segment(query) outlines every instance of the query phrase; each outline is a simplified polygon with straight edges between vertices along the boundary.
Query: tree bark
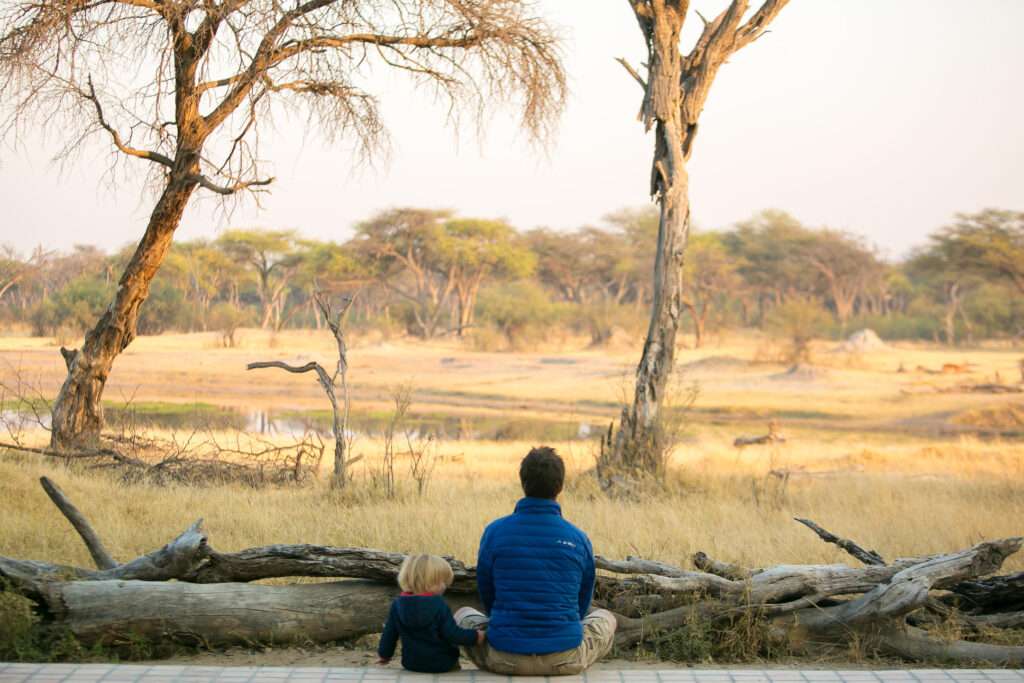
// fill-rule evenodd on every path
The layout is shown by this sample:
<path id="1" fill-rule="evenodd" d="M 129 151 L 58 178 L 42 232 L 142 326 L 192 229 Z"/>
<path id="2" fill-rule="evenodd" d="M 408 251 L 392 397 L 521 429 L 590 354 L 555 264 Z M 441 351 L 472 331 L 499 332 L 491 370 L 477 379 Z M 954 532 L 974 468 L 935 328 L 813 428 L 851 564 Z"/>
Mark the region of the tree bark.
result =
<path id="1" fill-rule="evenodd" d="M 150 216 L 146 231 L 120 279 L 114 300 L 87 335 L 81 349 L 73 351 L 66 359 L 68 373 L 54 404 L 52 417 L 51 448 L 62 449 L 93 442 L 98 439 L 103 423 L 102 394 L 114 360 L 135 338 L 140 306 L 148 297 L 150 285 L 171 246 L 172 238 L 197 182 L 182 173 L 178 178 L 169 181 Z"/>

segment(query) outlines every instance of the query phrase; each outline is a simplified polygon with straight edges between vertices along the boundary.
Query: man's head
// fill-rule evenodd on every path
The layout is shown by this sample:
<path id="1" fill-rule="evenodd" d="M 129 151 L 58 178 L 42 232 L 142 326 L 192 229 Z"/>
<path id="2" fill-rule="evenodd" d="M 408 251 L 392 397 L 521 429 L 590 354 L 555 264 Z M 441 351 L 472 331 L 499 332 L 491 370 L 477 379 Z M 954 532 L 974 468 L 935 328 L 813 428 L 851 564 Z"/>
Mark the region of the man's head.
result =
<path id="1" fill-rule="evenodd" d="M 532 449 L 522 461 L 520 467 L 520 479 L 524 493 L 528 497 L 551 499 L 556 499 L 562 489 L 565 475 L 565 469 L 563 461 L 553 448 L 547 447 L 538 447 Z"/>

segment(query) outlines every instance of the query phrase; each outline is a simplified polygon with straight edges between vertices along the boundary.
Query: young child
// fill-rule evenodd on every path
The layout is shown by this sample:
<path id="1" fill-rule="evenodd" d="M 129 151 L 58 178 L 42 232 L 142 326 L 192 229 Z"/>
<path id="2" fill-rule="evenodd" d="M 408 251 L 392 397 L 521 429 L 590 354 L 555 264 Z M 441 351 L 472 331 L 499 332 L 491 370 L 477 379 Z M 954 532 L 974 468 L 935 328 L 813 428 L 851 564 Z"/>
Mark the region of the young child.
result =
<path id="1" fill-rule="evenodd" d="M 485 637 L 484 632 L 458 627 L 448 606 L 442 596 L 453 580 L 453 572 L 446 560 L 434 555 L 419 554 L 407 556 L 400 569 L 398 581 L 403 592 L 392 604 L 378 650 L 379 664 L 388 664 L 400 637 L 402 644 L 402 665 L 405 670 L 426 673 L 444 673 L 458 668 L 459 645 L 469 646 L 481 644 Z"/>

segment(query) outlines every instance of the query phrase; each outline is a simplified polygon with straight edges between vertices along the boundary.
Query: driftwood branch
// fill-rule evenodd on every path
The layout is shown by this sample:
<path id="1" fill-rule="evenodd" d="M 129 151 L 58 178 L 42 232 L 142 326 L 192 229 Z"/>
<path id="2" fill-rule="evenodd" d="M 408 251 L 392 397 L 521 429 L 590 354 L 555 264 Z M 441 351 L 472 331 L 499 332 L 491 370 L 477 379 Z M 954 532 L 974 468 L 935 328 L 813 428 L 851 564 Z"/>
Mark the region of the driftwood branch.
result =
<path id="1" fill-rule="evenodd" d="M 674 577 L 684 576 L 690 573 L 680 568 L 660 562 L 630 556 L 623 560 L 612 560 L 599 556 L 595 556 L 595 564 L 597 569 L 620 574 L 647 574 Z"/>
<path id="2" fill-rule="evenodd" d="M 734 563 L 724 562 L 711 558 L 702 552 L 697 552 L 692 559 L 694 566 L 699 570 L 725 578 L 733 580 L 741 580 L 749 578 L 762 570 L 746 568 Z"/>
<path id="3" fill-rule="evenodd" d="M 802 518 L 793 518 L 799 523 L 809 528 L 823 540 L 827 543 L 833 544 L 842 549 L 866 565 L 886 565 L 885 561 L 880 554 L 872 550 L 866 550 L 851 540 L 838 537 L 820 526 L 811 520 Z"/>
<path id="4" fill-rule="evenodd" d="M 68 520 L 79 534 L 86 546 L 98 569 L 102 570 L 111 569 L 117 566 L 117 563 L 110 555 L 88 521 L 80 511 L 68 500 L 59 487 L 46 477 L 41 477 L 40 482 L 44 490 L 50 499 Z"/>

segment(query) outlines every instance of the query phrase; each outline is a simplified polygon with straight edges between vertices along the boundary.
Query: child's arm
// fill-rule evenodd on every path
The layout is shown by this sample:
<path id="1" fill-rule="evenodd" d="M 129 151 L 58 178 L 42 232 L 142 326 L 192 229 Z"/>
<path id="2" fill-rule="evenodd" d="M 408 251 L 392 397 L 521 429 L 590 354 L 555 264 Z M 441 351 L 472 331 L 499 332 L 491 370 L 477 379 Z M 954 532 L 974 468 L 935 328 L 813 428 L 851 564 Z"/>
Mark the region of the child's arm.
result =
<path id="1" fill-rule="evenodd" d="M 378 646 L 378 654 L 380 663 L 387 663 L 392 657 L 395 651 L 399 636 L 397 625 L 397 617 L 394 603 L 392 603 L 387 621 Z"/>
<path id="2" fill-rule="evenodd" d="M 479 644 L 482 640 L 480 634 L 477 630 L 461 628 L 456 623 L 450 610 L 446 605 L 442 617 L 441 630 L 441 635 L 444 640 L 454 645 L 471 646 Z"/>

